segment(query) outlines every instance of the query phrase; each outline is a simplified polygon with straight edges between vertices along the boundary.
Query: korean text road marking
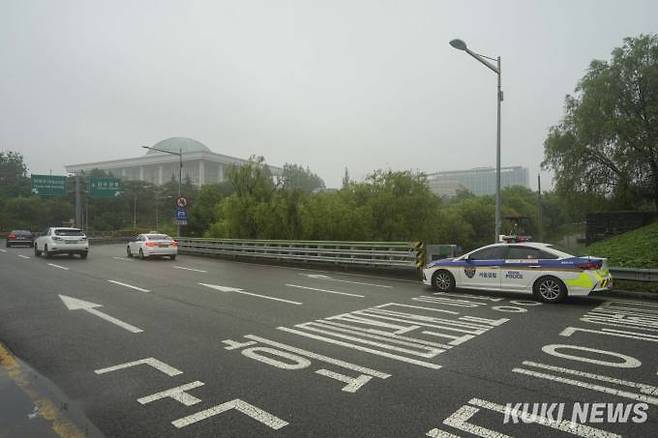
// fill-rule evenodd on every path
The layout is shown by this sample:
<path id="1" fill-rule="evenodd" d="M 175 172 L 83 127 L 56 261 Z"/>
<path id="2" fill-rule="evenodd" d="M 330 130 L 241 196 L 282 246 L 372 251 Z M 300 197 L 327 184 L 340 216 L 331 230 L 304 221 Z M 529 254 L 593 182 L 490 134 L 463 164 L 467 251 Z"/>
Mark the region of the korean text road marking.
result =
<path id="1" fill-rule="evenodd" d="M 651 303 L 626 301 L 607 301 L 584 315 L 580 320 L 587 323 L 632 329 L 638 329 L 655 332 L 658 332 L 658 304 Z"/>
<path id="2" fill-rule="evenodd" d="M 477 398 L 472 398 L 467 404 L 463 405 L 455 412 L 443 421 L 443 424 L 468 433 L 486 438 L 510 438 L 509 435 L 504 434 L 482 426 L 469 422 L 481 409 L 485 409 L 494 412 L 505 415 L 509 414 L 508 410 L 505 406 L 489 401 Z M 528 418 L 530 422 L 556 430 L 572 434 L 580 437 L 613 438 L 621 436 L 601 429 L 567 420 L 555 421 L 538 414 Z M 431 429 L 426 435 L 432 437 L 449 437 L 453 435 L 438 429 Z"/>
<path id="3" fill-rule="evenodd" d="M 271 428 L 277 430 L 282 428 L 289 424 L 289 423 L 263 410 L 240 399 L 235 399 L 216 406 L 176 420 L 171 423 L 177 428 L 182 428 L 211 417 L 228 411 L 234 409 Z"/>
<path id="4" fill-rule="evenodd" d="M 171 398 L 186 406 L 192 406 L 202 401 L 202 400 L 186 392 L 187 391 L 204 385 L 204 382 L 196 381 L 183 385 L 179 386 L 144 397 L 137 400 L 140 404 L 146 404 L 165 398 Z"/>
<path id="5" fill-rule="evenodd" d="M 201 273 L 207 273 L 207 271 L 193 268 L 178 266 L 177 265 L 172 267 L 175 269 L 183 270 Z"/>
<path id="6" fill-rule="evenodd" d="M 25 259 L 30 259 L 30 257 L 28 256 L 24 256 L 26 255 L 19 254 L 18 257 Z"/>
<path id="7" fill-rule="evenodd" d="M 178 419 L 170 423 L 177 428 L 182 428 L 233 409 L 258 421 L 275 430 L 285 427 L 289 423 L 241 399 L 234 399 L 215 406 Z M 174 400 L 187 407 L 195 405 L 203 401 L 187 392 L 188 391 L 205 385 L 200 381 L 194 381 L 189 383 L 164 390 L 137 399 L 138 404 L 145 405 L 167 398 Z M 95 374 L 103 374 L 147 364 L 171 377 L 182 374 L 182 371 L 152 357 L 128 362 L 105 368 L 95 370 Z"/>
<path id="8" fill-rule="evenodd" d="M 51 263 L 47 263 L 47 265 L 63 270 L 70 270 L 68 269 L 70 268 L 59 265 L 58 265 Z"/>
<path id="9" fill-rule="evenodd" d="M 449 349 L 468 341 L 510 320 L 506 318 L 490 319 L 471 316 L 452 316 L 460 314 L 456 311 L 395 303 L 389 303 L 296 325 L 293 327 L 277 327 L 278 330 L 340 346 L 432 369 L 438 369 L 442 367 L 430 360 Z"/>
<path id="10" fill-rule="evenodd" d="M 356 294 L 336 291 L 316 288 L 304 286 L 293 284 L 285 284 L 285 286 L 290 287 L 302 289 L 315 291 L 341 295 L 357 297 L 363 298 L 366 296 Z"/>
<path id="11" fill-rule="evenodd" d="M 128 362 L 105 368 L 100 369 L 93 371 L 97 374 L 103 374 L 115 371 L 133 367 L 141 365 L 147 365 L 171 377 L 178 375 L 183 373 L 183 372 L 159 360 L 152 357 L 144 359 Z"/>
<path id="12" fill-rule="evenodd" d="M 118 285 L 128 288 L 147 293 L 151 291 L 150 290 L 139 287 L 125 283 L 113 280 L 106 280 L 109 282 Z"/>
<path id="13" fill-rule="evenodd" d="M 248 295 L 271 300 L 282 302 L 295 305 L 302 305 L 303 303 L 295 301 L 274 297 L 245 291 L 239 288 L 229 287 L 225 286 L 202 283 L 197 283 L 200 285 L 216 290 L 223 292 L 231 292 L 241 294 Z"/>
<path id="14" fill-rule="evenodd" d="M 620 337 L 653 342 L 658 342 L 658 335 L 633 331 L 620 330 L 607 328 L 604 328 L 600 330 L 589 329 L 574 327 L 566 327 L 559 335 L 567 337 L 577 332 L 593 333 L 616 337 Z"/>
<path id="15" fill-rule="evenodd" d="M 527 366 L 534 366 L 540 368 L 577 376 L 593 380 L 601 381 L 619 386 L 624 386 L 636 388 L 641 388 L 640 393 L 636 393 L 604 386 L 597 383 L 590 383 L 585 381 L 563 377 L 552 374 L 530 370 L 523 368 L 514 368 L 512 371 L 516 373 L 570 385 L 594 391 L 643 402 L 658 406 L 658 398 L 645 395 L 648 393 L 652 395 L 658 395 L 650 385 L 617 379 L 607 376 L 581 372 L 574 370 L 551 366 L 547 367 L 546 365 L 528 361 L 522 363 Z"/>
<path id="16" fill-rule="evenodd" d="M 359 375 L 355 377 L 324 368 L 316 368 L 313 373 L 336 380 L 345 384 L 342 388 L 343 392 L 354 393 L 366 384 L 374 377 L 382 379 L 389 378 L 390 374 L 305 350 L 265 338 L 253 335 L 244 335 L 249 341 L 237 341 L 229 339 L 223 341 L 226 350 L 235 351 L 243 348 L 241 354 L 249 358 L 280 369 L 289 371 L 305 369 L 312 366 L 311 359 L 330 364 L 330 365 L 359 373 Z"/>

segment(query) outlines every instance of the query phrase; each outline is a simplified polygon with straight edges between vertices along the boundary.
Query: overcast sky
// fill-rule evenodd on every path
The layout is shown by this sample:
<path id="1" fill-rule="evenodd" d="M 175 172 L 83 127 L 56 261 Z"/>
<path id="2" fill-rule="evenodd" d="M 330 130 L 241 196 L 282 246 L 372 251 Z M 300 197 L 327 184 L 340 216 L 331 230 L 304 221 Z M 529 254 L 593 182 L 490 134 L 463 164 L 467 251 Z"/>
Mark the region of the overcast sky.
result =
<path id="1" fill-rule="evenodd" d="M 331 187 L 339 186 L 345 166 L 357 180 L 376 168 L 417 169 L 429 172 L 495 165 L 495 74 L 464 53 L 450 47 L 448 41 L 459 36 L 476 52 L 501 57 L 504 84 L 502 164 L 529 166 L 534 187 L 543 153 L 543 143 L 548 127 L 561 119 L 564 95 L 571 92 L 593 58 L 606 59 L 624 37 L 658 31 L 658 4 L 655 0 L 601 1 L 552 0 L 542 1 L 340 0 L 130 1 L 0 0 L 0 149 L 21 151 L 33 173 L 64 174 L 64 164 L 125 158 L 144 154 L 139 145 L 151 145 L 172 135 L 195 138 L 216 152 L 245 158 L 256 153 L 277 166 L 289 162 L 310 166 Z"/>

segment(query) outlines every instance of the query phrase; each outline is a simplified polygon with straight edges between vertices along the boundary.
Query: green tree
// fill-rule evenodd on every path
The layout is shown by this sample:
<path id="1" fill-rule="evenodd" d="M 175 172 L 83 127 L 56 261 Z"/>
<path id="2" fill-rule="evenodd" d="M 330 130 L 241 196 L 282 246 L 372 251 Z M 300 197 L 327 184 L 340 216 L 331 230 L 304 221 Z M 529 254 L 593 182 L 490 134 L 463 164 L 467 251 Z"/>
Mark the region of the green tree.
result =
<path id="1" fill-rule="evenodd" d="M 298 190 L 309 194 L 315 190 L 325 188 L 325 183 L 318 175 L 310 171 L 308 167 L 305 170 L 301 165 L 287 163 L 283 165 L 282 180 L 282 187 L 286 190 Z"/>
<path id="2" fill-rule="evenodd" d="M 0 198 L 5 197 L 26 196 L 30 194 L 30 181 L 27 175 L 28 169 L 21 154 L 17 152 L 9 151 L 7 152 L 0 152 Z"/>
<path id="3" fill-rule="evenodd" d="M 658 210 L 658 35 L 641 35 L 636 38 L 626 38 L 622 47 L 614 49 L 610 61 L 594 60 L 575 90 L 575 95 L 566 97 L 564 118 L 558 125 L 551 127 L 545 143 L 545 159 L 543 165 L 555 171 L 556 190 L 565 197 L 582 194 L 603 196 L 612 199 L 616 208 L 637 208 L 639 202 L 646 199 Z"/>

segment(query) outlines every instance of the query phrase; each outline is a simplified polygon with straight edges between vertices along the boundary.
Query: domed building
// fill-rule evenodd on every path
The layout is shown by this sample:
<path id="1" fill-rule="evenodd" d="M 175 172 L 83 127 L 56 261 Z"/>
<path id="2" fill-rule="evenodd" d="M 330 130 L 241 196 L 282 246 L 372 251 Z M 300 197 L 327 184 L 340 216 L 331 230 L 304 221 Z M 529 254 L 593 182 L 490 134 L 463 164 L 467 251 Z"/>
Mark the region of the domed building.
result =
<path id="1" fill-rule="evenodd" d="M 163 184 L 173 179 L 178 181 L 179 165 L 179 158 L 177 154 L 182 153 L 183 167 L 182 173 L 183 181 L 190 179 L 192 183 L 198 186 L 225 181 L 227 168 L 231 165 L 243 165 L 247 160 L 216 153 L 199 141 L 184 137 L 172 137 L 161 141 L 149 147 L 144 155 L 140 157 L 89 163 L 66 165 L 66 172 L 73 173 L 83 171 L 87 172 L 93 169 L 100 169 L 108 172 L 115 176 L 125 180 L 142 180 L 157 184 Z M 269 166 L 270 170 L 274 176 L 281 176 L 282 169 L 275 166 Z"/>

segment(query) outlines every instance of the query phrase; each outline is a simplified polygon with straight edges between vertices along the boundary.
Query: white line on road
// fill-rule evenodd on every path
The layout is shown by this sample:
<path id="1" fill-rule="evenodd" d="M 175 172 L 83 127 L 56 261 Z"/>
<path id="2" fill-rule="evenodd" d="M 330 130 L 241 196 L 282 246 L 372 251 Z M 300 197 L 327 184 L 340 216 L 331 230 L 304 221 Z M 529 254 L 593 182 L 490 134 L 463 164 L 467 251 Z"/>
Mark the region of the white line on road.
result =
<path id="1" fill-rule="evenodd" d="M 67 267 L 62 266 L 51 263 L 48 263 L 48 265 L 59 269 L 65 270 L 69 270 L 69 268 Z"/>
<path id="2" fill-rule="evenodd" d="M 30 259 L 31 257 L 20 254 L 17 256 L 24 259 Z"/>
<path id="3" fill-rule="evenodd" d="M 347 362 L 322 355 L 268 339 L 253 335 L 246 335 L 243 337 L 250 339 L 278 348 L 292 352 L 307 357 L 349 369 L 383 379 L 385 379 L 392 376 L 386 373 Z"/>
<path id="4" fill-rule="evenodd" d="M 321 289 L 292 284 L 285 284 L 285 286 L 303 289 L 316 291 L 329 293 L 342 295 L 365 298 L 364 297 L 366 296 L 355 294 L 349 293 L 330 290 Z"/>
<path id="5" fill-rule="evenodd" d="M 124 363 L 117 365 L 100 369 L 93 371 L 97 374 L 103 374 L 119 370 L 141 365 L 148 365 L 161 372 L 171 377 L 177 375 L 182 374 L 183 372 L 159 360 L 152 357 L 147 358 L 131 362 Z"/>
<path id="6" fill-rule="evenodd" d="M 0 252 L 4 253 L 8 252 L 4 249 L 0 249 Z"/>
<path id="7" fill-rule="evenodd" d="M 198 269 L 191 268 L 179 266 L 175 265 L 177 266 L 173 266 L 174 269 L 177 269 L 190 271 L 202 273 L 207 273 L 207 271 Z"/>
<path id="8" fill-rule="evenodd" d="M 147 293 L 151 291 L 150 290 L 141 288 L 139 287 L 128 284 L 113 280 L 107 280 L 108 282 L 122 286 L 136 290 Z"/>
<path id="9" fill-rule="evenodd" d="M 635 400 L 658 406 L 658 398 L 652 397 L 642 394 L 638 394 L 589 383 L 574 379 L 571 379 L 544 373 L 527 370 L 523 368 L 513 368 L 513 372 L 548 380 L 572 385 L 578 387 L 584 388 L 599 392 Z"/>
<path id="10" fill-rule="evenodd" d="M 124 257 L 120 257 L 114 256 L 113 259 L 123 261 L 128 261 L 133 262 L 134 260 L 135 259 Z"/>
<path id="11" fill-rule="evenodd" d="M 282 428 L 289 424 L 289 423 L 263 410 L 240 399 L 235 399 L 213 407 L 179 419 L 171 422 L 175 427 L 180 429 L 205 419 L 222 413 L 234 409 L 264 424 L 272 429 L 277 430 Z"/>
<path id="12" fill-rule="evenodd" d="M 200 285 L 217 290 L 224 292 L 233 292 L 253 296 L 259 297 L 272 300 L 283 302 L 296 305 L 301 305 L 304 303 L 269 296 L 248 292 L 238 288 L 227 287 L 218 285 L 207 284 L 203 283 L 197 283 Z"/>
<path id="13" fill-rule="evenodd" d="M 439 369 L 443 366 L 428 362 L 417 360 L 378 350 L 337 340 L 330 338 L 309 333 L 285 327 L 277 327 L 278 330 L 326 342 L 365 352 L 417 365 L 432 369 Z"/>
<path id="14" fill-rule="evenodd" d="M 201 402 L 202 400 L 187 393 L 187 391 L 204 385 L 204 382 L 196 381 L 183 385 L 179 386 L 147 396 L 141 398 L 136 401 L 143 405 L 165 398 L 171 398 L 186 406 L 193 406 L 193 405 Z"/>
<path id="15" fill-rule="evenodd" d="M 305 276 L 309 278 L 316 279 L 331 281 L 347 283 L 354 284 L 369 286 L 387 288 L 394 288 L 390 285 L 386 285 L 370 283 L 353 281 L 348 280 L 336 279 L 332 277 L 326 275 L 316 274 L 299 274 Z"/>

